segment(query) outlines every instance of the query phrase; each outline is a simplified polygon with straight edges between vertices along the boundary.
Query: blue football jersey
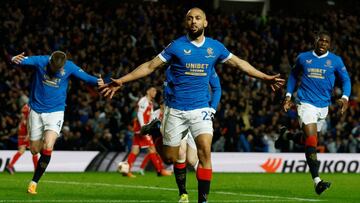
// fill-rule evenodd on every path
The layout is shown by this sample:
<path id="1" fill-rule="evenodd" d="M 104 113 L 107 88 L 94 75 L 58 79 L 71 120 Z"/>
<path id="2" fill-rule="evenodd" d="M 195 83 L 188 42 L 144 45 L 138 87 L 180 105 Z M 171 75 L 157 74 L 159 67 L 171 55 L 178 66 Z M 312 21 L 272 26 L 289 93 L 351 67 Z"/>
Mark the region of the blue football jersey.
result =
<path id="1" fill-rule="evenodd" d="M 213 70 L 218 62 L 224 62 L 231 57 L 231 53 L 227 50 L 223 44 L 216 40 L 206 37 L 200 45 L 190 41 L 187 36 L 183 36 L 175 40 L 162 51 L 159 56 L 162 61 L 169 63 L 166 82 L 168 94 L 165 99 L 165 104 L 170 107 L 181 110 L 191 110 L 205 107 L 209 107 L 210 95 L 209 86 L 210 82 L 210 78 L 213 74 Z"/>
<path id="2" fill-rule="evenodd" d="M 351 92 L 351 84 L 349 76 L 345 66 L 341 58 L 333 53 L 329 52 L 321 56 L 317 56 L 315 52 L 310 51 L 299 54 L 295 65 L 291 71 L 287 84 L 287 91 L 289 94 L 293 94 L 296 84 L 296 79 L 299 74 L 301 74 L 301 78 L 300 85 L 297 92 L 299 101 L 301 102 L 308 103 L 320 108 L 328 106 L 331 104 L 331 98 L 332 92 L 335 82 L 335 75 L 338 75 L 342 81 L 343 95 L 349 97 Z"/>
<path id="3" fill-rule="evenodd" d="M 214 108 L 212 109 L 217 110 L 218 105 L 220 101 L 222 91 L 221 88 L 220 80 L 214 68 L 213 67 L 209 83 L 211 95 L 207 95 L 209 96 L 208 99 L 209 107 Z M 167 68 L 166 73 L 166 79 L 164 83 L 164 100 L 167 101 L 167 98 L 172 97 L 173 97 L 172 89 L 168 87 L 168 79 L 169 79 L 173 77 L 170 75 L 170 68 Z"/>
<path id="4" fill-rule="evenodd" d="M 38 113 L 47 113 L 65 110 L 65 104 L 69 79 L 72 75 L 88 83 L 93 85 L 97 85 L 97 78 L 86 73 L 79 67 L 75 65 L 72 61 L 66 61 L 65 65 L 62 71 L 57 72 L 54 77 L 50 78 L 47 74 L 47 69 L 49 62 L 50 55 L 45 55 L 43 56 L 33 56 L 27 57 L 22 61 L 20 65 L 29 65 L 29 67 L 35 67 L 36 71 L 31 86 L 31 90 L 29 102 L 31 109 Z"/>

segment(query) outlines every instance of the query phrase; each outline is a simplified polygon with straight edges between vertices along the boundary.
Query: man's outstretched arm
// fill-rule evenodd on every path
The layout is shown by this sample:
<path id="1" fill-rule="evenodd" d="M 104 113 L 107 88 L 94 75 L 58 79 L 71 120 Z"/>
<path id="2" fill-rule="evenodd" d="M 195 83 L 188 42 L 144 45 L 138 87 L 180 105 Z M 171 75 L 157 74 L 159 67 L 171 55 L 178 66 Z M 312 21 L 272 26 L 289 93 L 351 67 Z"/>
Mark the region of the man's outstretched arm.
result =
<path id="1" fill-rule="evenodd" d="M 250 76 L 261 79 L 269 83 L 273 91 L 274 91 L 280 88 L 284 85 L 285 81 L 284 79 L 280 78 L 280 74 L 274 75 L 268 75 L 258 70 L 251 65 L 246 61 L 241 59 L 238 57 L 234 55 L 231 58 L 226 61 L 225 60 L 225 64 L 238 68 Z"/>
<path id="2" fill-rule="evenodd" d="M 139 66 L 131 72 L 122 77 L 121 77 L 117 79 L 112 79 L 112 83 L 105 84 L 101 87 L 100 85 L 101 93 L 106 97 L 112 98 L 113 96 L 123 84 L 128 82 L 133 81 L 146 76 L 150 74 L 156 69 L 162 66 L 165 62 L 162 61 L 159 56 L 157 56 L 151 60 L 144 63 Z"/>

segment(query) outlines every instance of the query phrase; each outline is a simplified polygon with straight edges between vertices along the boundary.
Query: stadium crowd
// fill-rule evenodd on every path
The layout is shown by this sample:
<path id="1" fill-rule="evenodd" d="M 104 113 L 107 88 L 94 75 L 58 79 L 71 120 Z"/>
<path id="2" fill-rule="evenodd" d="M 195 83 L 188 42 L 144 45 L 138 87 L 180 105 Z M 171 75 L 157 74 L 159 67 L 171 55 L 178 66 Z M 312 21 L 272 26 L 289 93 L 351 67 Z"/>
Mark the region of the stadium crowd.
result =
<path id="1" fill-rule="evenodd" d="M 87 1 L 53 0 L 46 3 L 39 1 L 25 1 L 5 2 L 0 8 L 0 42 L 1 46 L 0 79 L 0 149 L 17 149 L 17 131 L 21 106 L 28 101 L 30 81 L 32 70 L 25 68 L 21 70 L 10 63 L 11 56 L 25 51 L 26 55 L 37 55 L 59 50 L 66 51 L 71 59 L 89 73 L 99 74 L 107 80 L 127 73 L 143 61 L 147 61 L 160 52 L 173 39 L 185 33 L 182 22 L 186 8 L 178 4 L 165 4 L 147 2 L 142 4 L 120 3 L 111 3 L 104 1 Z M 349 110 L 343 115 L 339 113 L 335 104 L 331 106 L 326 126 L 319 137 L 319 151 L 324 152 L 353 153 L 360 152 L 360 111 L 359 107 L 360 97 L 360 19 L 359 14 L 345 13 L 340 10 L 336 12 L 328 11 L 315 17 L 311 14 L 299 16 L 289 15 L 280 11 L 272 12 L 266 17 L 262 17 L 255 13 L 242 11 L 234 14 L 217 11 L 207 11 L 207 19 L 211 22 L 206 34 L 222 42 L 232 52 L 250 62 L 257 68 L 268 73 L 279 72 L 286 77 L 298 53 L 312 49 L 314 32 L 321 29 L 327 29 L 332 35 L 332 50 L 343 58 L 352 81 L 352 93 Z M 241 73 L 221 65 L 216 68 L 221 80 L 223 95 L 214 120 L 214 128 L 213 151 L 250 152 L 275 152 L 273 137 L 277 134 L 280 126 L 285 125 L 292 131 L 300 131 L 294 108 L 286 114 L 282 109 L 284 91 L 277 93 L 272 92 L 262 83 Z M 62 135 L 57 141 L 55 149 L 62 150 L 128 151 L 131 145 L 132 133 L 132 119 L 135 115 L 136 102 L 144 93 L 144 87 L 151 83 L 161 89 L 165 71 L 157 71 L 147 78 L 127 84 L 112 101 L 100 97 L 96 89 L 74 80 L 70 83 Z M 281 151 L 299 152 L 304 149 L 290 142 Z M 341 97 L 341 88 L 337 87 L 334 92 L 334 98 Z M 161 100 L 160 94 L 157 101 Z"/>

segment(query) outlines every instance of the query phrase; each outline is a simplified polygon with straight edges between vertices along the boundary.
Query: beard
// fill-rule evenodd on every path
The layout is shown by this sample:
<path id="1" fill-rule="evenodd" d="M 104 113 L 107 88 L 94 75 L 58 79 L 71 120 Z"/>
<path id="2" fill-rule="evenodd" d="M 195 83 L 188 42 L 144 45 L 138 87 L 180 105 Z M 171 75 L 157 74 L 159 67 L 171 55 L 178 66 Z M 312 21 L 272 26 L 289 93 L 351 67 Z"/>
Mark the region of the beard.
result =
<path id="1" fill-rule="evenodd" d="M 191 31 L 190 27 L 188 30 L 188 34 L 191 39 L 195 39 L 202 35 L 203 31 L 204 33 L 204 28 L 200 28 L 196 31 L 195 32 Z"/>

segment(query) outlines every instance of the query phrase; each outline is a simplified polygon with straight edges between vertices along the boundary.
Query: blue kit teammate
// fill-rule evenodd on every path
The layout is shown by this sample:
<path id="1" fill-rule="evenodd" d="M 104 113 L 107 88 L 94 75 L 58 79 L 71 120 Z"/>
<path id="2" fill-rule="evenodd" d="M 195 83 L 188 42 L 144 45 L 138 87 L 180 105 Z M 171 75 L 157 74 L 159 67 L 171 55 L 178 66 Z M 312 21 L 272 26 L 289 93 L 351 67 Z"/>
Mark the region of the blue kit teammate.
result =
<path id="1" fill-rule="evenodd" d="M 273 90 L 280 88 L 284 84 L 284 80 L 278 75 L 270 76 L 259 71 L 245 61 L 232 54 L 225 48 L 223 44 L 213 39 L 204 36 L 204 31 L 208 24 L 204 11 L 198 8 L 192 8 L 187 13 L 185 19 L 185 24 L 188 34 L 175 40 L 164 49 L 161 53 L 151 60 L 142 64 L 130 73 L 118 79 L 114 79 L 113 82 L 101 86 L 101 93 L 111 98 L 120 88 L 123 84 L 146 76 L 167 63 L 169 66 L 171 79 L 167 79 L 167 85 L 170 89 L 166 98 L 162 127 L 163 133 L 163 160 L 168 163 L 175 163 L 178 158 L 180 142 L 182 138 L 189 131 L 194 138 L 196 144 L 199 161 L 197 169 L 198 189 L 198 202 L 207 202 L 207 196 L 209 193 L 212 175 L 211 152 L 211 146 L 213 130 L 211 117 L 214 112 L 209 105 L 210 98 L 209 83 L 211 73 L 217 63 L 224 63 L 230 66 L 235 67 L 254 77 L 259 78 L 269 83 Z"/>
<path id="2" fill-rule="evenodd" d="M 49 164 L 55 142 L 60 133 L 63 123 L 66 97 L 68 84 L 70 76 L 74 76 L 92 85 L 96 85 L 103 84 L 102 79 L 99 79 L 84 72 L 81 68 L 77 66 L 71 61 L 67 60 L 66 54 L 61 51 L 55 51 L 50 56 L 46 55 L 42 56 L 33 56 L 25 57 L 24 53 L 17 55 L 12 58 L 12 62 L 19 65 L 26 65 L 35 68 L 36 71 L 32 83 L 29 104 L 31 109 L 29 117 L 30 145 L 30 149 L 33 154 L 41 153 L 33 178 L 28 187 L 28 193 L 33 194 L 37 194 L 36 190 L 37 184 Z"/>
<path id="3" fill-rule="evenodd" d="M 287 84 L 287 92 L 283 107 L 286 112 L 292 107 L 291 97 L 294 92 L 298 76 L 300 77 L 300 85 L 297 91 L 298 102 L 297 103 L 297 109 L 300 123 L 304 131 L 305 137 L 301 139 L 295 137 L 289 133 L 283 133 L 278 140 L 292 139 L 298 143 L 302 142 L 305 146 L 305 154 L 307 163 L 315 185 L 315 192 L 320 195 L 325 190 L 330 187 L 330 183 L 320 179 L 319 174 L 319 163 L 316 150 L 317 144 L 317 134 L 320 130 L 328 113 L 328 107 L 331 103 L 331 96 L 335 81 L 335 74 L 338 75 L 342 82 L 343 96 L 337 102 L 340 106 L 341 113 L 344 113 L 348 107 L 348 101 L 351 90 L 351 85 L 347 70 L 341 58 L 333 53 L 329 52 L 330 44 L 331 40 L 330 35 L 326 32 L 319 32 L 315 40 L 315 50 L 301 53 L 297 57 L 296 63 L 291 72 Z"/>

